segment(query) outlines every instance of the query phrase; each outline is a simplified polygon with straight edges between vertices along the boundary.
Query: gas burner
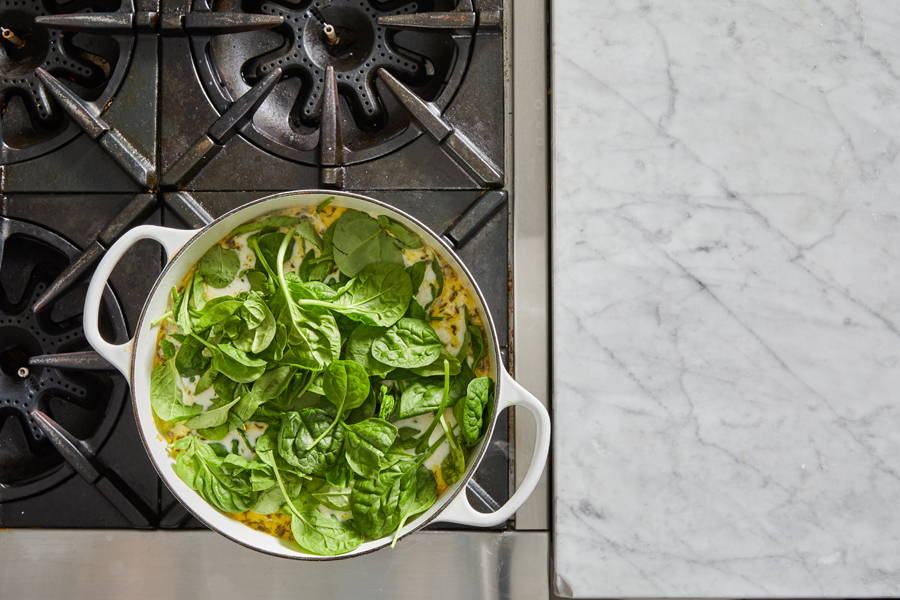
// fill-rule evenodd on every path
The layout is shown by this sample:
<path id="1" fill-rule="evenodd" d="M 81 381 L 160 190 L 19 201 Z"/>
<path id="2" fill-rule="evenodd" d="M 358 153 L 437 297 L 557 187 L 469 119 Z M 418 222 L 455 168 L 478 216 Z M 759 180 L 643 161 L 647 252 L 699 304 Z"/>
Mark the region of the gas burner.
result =
<path id="1" fill-rule="evenodd" d="M 373 0 L 308 0 L 292 3 L 288 0 L 218 0 L 213 11 L 260 13 L 284 17 L 284 24 L 271 30 L 225 35 L 192 35 L 193 53 L 204 87 L 220 113 L 262 76 L 276 69 L 284 70 L 284 78 L 257 111 L 251 124 L 241 132 L 262 147 L 284 158 L 312 165 L 321 164 L 320 150 L 326 101 L 329 74 L 333 69 L 338 95 L 345 107 L 337 111 L 344 164 L 352 164 L 385 155 L 412 141 L 423 133 L 393 94 L 379 81 L 378 72 L 385 69 L 422 99 L 443 111 L 456 91 L 467 66 L 474 25 L 453 29 L 399 30 L 383 23 L 400 16 L 472 10 L 471 0 L 458 3 L 451 0 L 396 0 L 381 2 Z M 194 12 L 211 10 L 205 0 L 194 0 Z"/>
<path id="2" fill-rule="evenodd" d="M 109 373 L 65 370 L 30 364 L 29 359 L 35 356 L 83 351 L 88 348 L 81 326 L 81 294 L 61 296 L 47 313 L 34 313 L 30 307 L 47 285 L 77 254 L 76 248 L 53 232 L 32 224 L 0 217 L 0 502 L 35 494 L 55 485 L 73 474 L 69 468 L 61 468 L 63 460 L 32 415 L 32 411 L 39 410 L 49 415 L 70 433 L 81 440 L 89 451 L 95 452 L 105 441 L 118 417 L 126 395 L 125 382 Z M 104 327 L 111 337 L 121 339 L 126 332 L 123 316 L 111 293 L 106 293 Z"/>
<path id="3" fill-rule="evenodd" d="M 93 103 L 98 113 L 112 97 L 124 76 L 133 44 L 133 37 L 67 32 L 48 28 L 35 22 L 37 16 L 77 11 L 109 11 L 117 8 L 118 0 L 77 0 L 61 5 L 52 0 L 0 0 L 0 165 L 21 161 L 49 152 L 67 142 L 80 131 L 59 109 L 35 74 L 35 70 L 40 67 L 67 81 L 67 85 L 80 97 Z M 130 0 L 128 6 L 122 9 L 131 10 Z"/>

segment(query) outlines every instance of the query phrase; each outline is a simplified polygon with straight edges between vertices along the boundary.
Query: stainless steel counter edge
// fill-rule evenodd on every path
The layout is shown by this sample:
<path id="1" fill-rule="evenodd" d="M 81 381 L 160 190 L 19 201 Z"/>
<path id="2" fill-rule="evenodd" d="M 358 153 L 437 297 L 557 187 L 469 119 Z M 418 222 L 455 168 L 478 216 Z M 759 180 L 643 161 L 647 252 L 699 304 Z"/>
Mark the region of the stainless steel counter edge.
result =
<path id="1" fill-rule="evenodd" d="M 549 407 L 550 396 L 549 257 L 548 86 L 547 1 L 506 3 L 512 14 L 512 27 L 507 27 L 507 56 L 511 56 L 511 107 L 514 118 L 507 132 L 513 139 L 511 155 L 513 179 L 510 186 L 513 202 L 513 306 L 514 367 L 516 379 Z M 546 471 L 531 497 L 518 511 L 515 522 L 516 530 L 547 530 L 549 523 L 549 475 Z M 514 468 L 516 485 L 525 476 L 535 441 L 535 427 L 528 414 L 515 420 Z"/>
<path id="2" fill-rule="evenodd" d="M 402 540 L 395 550 L 387 549 L 349 560 L 312 563 L 275 558 L 251 551 L 209 531 L 0 530 L 0 575 L 4 598 L 88 598 L 100 600 L 179 598 L 204 599 L 308 597 L 317 598 L 389 598 L 396 600 L 430 598 L 435 600 L 469 598 L 500 599 L 547 599 L 550 593 L 547 574 L 548 538 L 547 532 L 421 532 Z"/>

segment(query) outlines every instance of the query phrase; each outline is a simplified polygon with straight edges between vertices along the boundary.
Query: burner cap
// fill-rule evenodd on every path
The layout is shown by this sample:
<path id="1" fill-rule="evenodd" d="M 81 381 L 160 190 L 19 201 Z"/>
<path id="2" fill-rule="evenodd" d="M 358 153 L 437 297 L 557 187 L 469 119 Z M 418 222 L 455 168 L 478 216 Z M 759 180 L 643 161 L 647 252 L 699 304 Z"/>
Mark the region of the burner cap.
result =
<path id="1" fill-rule="evenodd" d="M 119 8 L 119 0 L 87 0 L 58 4 L 49 0 L 0 0 L 0 165 L 30 159 L 58 148 L 79 133 L 81 129 L 69 121 L 48 95 L 34 73 L 39 66 L 66 82 L 77 95 L 102 107 L 111 99 L 125 74 L 133 44 L 133 36 L 111 36 L 91 33 L 65 32 L 35 24 L 35 16 L 92 10 L 98 12 L 114 11 Z M 126 0 L 122 8 L 130 10 L 130 0 Z"/>
<path id="2" fill-rule="evenodd" d="M 260 13 L 284 17 L 284 24 L 276 29 L 229 34 L 192 36 L 193 53 L 203 86 L 221 113 L 259 78 L 279 67 L 285 76 L 255 113 L 251 126 L 241 132 L 262 147 L 282 157 L 312 165 L 319 165 L 318 142 L 327 67 L 334 67 L 340 104 L 341 132 L 347 165 L 389 154 L 422 134 L 402 105 L 378 82 L 377 71 L 383 67 L 423 98 L 444 109 L 457 89 L 467 66 L 473 31 L 425 30 L 394 30 L 378 23 L 378 17 L 435 11 L 472 10 L 471 1 L 435 0 L 309 0 L 298 2 L 287 0 L 219 0 L 212 9 L 218 11 Z M 193 11 L 210 10 L 206 0 L 195 0 Z"/>
<path id="3" fill-rule="evenodd" d="M 29 358 L 37 355 L 71 352 L 88 349 L 81 326 L 82 287 L 64 296 L 47 312 L 33 313 L 30 307 L 47 285 L 77 254 L 76 248 L 54 233 L 35 225 L 0 217 L 0 502 L 38 493 L 73 474 L 29 414 L 35 407 L 49 414 L 72 434 L 81 439 L 94 451 L 102 445 L 119 416 L 127 391 L 124 381 L 111 373 L 69 371 L 29 366 Z M 108 289 L 105 301 L 104 329 L 110 337 L 121 340 L 126 334 L 124 318 Z"/>

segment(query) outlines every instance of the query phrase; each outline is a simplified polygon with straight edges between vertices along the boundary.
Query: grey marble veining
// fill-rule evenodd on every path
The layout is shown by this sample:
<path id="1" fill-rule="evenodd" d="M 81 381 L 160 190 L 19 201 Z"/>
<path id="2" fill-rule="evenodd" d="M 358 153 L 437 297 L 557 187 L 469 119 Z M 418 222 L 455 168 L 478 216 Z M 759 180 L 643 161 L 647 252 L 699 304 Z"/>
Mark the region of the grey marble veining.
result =
<path id="1" fill-rule="evenodd" d="M 564 597 L 668 596 L 900 596 L 900 61 L 900 3 L 894 0 L 553 0 L 554 203 L 553 207 L 555 586 Z"/>

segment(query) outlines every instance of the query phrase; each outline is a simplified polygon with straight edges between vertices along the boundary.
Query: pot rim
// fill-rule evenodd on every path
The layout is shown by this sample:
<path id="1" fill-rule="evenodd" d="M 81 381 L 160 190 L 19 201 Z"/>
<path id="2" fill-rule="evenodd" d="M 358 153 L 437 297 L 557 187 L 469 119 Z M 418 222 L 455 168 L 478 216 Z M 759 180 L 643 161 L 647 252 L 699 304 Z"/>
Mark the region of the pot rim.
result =
<path id="1" fill-rule="evenodd" d="M 464 283 L 473 291 L 483 310 L 482 321 L 489 330 L 491 341 L 491 362 L 494 373 L 494 406 L 489 427 L 484 433 L 476 454 L 469 464 L 463 477 L 454 485 L 456 489 L 448 490 L 436 500 L 442 503 L 439 509 L 411 529 L 398 535 L 398 540 L 419 531 L 432 522 L 440 522 L 439 516 L 466 488 L 482 461 L 494 432 L 502 408 L 499 403 L 503 379 L 501 375 L 505 368 L 501 361 L 501 355 L 494 322 L 487 303 L 480 288 L 468 268 L 448 242 L 421 221 L 402 210 L 384 202 L 365 195 L 342 191 L 315 189 L 305 189 L 274 193 L 245 203 L 221 215 L 203 227 L 195 230 L 193 235 L 167 260 L 147 295 L 135 326 L 132 347 L 136 347 L 142 334 L 151 301 L 160 291 L 160 286 L 166 275 L 184 256 L 191 247 L 209 234 L 209 230 L 223 220 L 259 204 L 284 197 L 322 195 L 349 198 L 369 203 L 409 220 L 427 234 L 430 245 L 440 246 L 455 262 L 455 266 L 464 277 Z M 175 499 L 195 518 L 211 530 L 245 547 L 268 555 L 292 560 L 325 561 L 341 560 L 365 555 L 387 547 L 391 543 L 392 535 L 366 541 L 379 543 L 369 549 L 331 556 L 323 556 L 305 553 L 292 555 L 281 554 L 260 547 L 218 528 L 192 509 L 186 502 L 182 502 L 179 492 L 171 488 L 167 482 L 168 473 L 163 473 L 164 466 L 172 471 L 172 465 L 158 465 L 142 427 L 135 393 L 136 365 L 137 353 L 132 350 L 129 362 L 129 389 L 133 414 L 143 447 L 160 479 Z"/>

